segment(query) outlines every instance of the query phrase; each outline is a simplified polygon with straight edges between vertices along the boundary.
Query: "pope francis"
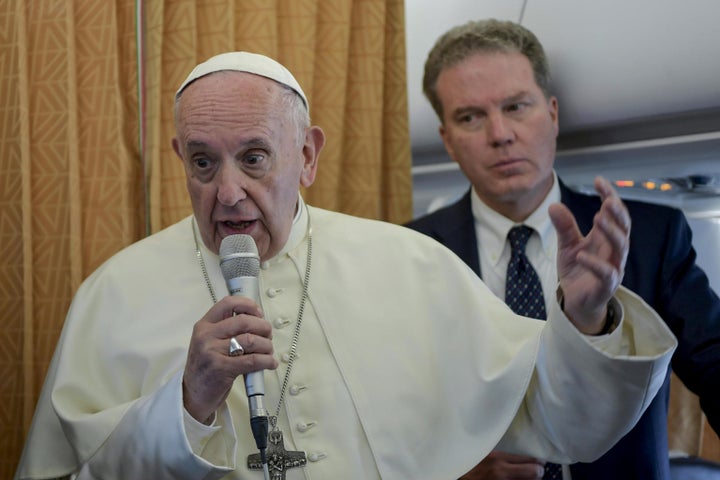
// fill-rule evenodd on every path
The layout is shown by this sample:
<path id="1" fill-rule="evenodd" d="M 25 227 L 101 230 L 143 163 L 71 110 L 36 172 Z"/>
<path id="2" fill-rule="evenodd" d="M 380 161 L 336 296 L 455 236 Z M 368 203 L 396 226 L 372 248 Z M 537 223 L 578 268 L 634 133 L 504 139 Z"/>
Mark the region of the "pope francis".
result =
<path id="1" fill-rule="evenodd" d="M 42 392 L 17 473 L 17 479 L 77 478 L 82 479 L 456 479 L 477 464 L 478 458 L 496 447 L 554 462 L 590 461 L 602 454 L 635 423 L 663 381 L 676 340 L 661 320 L 635 295 L 619 286 L 627 253 L 630 222 L 624 206 L 607 182 L 599 182 L 603 203 L 589 236 L 581 236 L 570 213 L 558 204 L 550 209 L 560 248 L 558 301 L 549 306 L 547 323 L 515 316 L 454 254 L 430 238 L 402 227 L 314 208 L 304 202 L 298 191 L 313 184 L 325 138 L 322 129 L 310 124 L 308 99 L 290 71 L 270 58 L 246 52 L 220 54 L 197 66 L 176 92 L 174 149 L 184 165 L 194 215 L 117 253 L 84 282 L 73 301 Z M 257 245 L 259 260 L 259 300 L 229 295 L 218 258 L 222 240 L 232 234 L 250 235 Z M 260 455 L 251 428 L 243 375 L 264 371 L 264 406 L 268 415 L 267 450 Z"/>

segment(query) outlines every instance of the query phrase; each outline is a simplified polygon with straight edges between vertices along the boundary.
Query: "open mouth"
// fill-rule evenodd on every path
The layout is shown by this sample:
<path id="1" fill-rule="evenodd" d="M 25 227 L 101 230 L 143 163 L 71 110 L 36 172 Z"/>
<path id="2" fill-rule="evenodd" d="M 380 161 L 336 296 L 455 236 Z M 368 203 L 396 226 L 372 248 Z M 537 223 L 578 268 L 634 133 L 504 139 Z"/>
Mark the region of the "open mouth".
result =
<path id="1" fill-rule="evenodd" d="M 238 222 L 228 221 L 223 222 L 223 224 L 232 229 L 244 229 L 249 227 L 253 224 L 254 220 L 252 221 L 242 221 Z"/>

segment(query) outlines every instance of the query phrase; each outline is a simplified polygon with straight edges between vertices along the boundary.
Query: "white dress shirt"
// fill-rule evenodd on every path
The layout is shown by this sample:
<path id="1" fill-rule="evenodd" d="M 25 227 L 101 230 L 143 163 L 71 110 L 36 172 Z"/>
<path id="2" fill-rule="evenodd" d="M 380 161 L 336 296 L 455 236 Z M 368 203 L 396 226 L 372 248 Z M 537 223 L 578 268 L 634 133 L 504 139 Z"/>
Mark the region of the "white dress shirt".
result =
<path id="1" fill-rule="evenodd" d="M 511 250 L 507 237 L 509 230 L 518 224 L 492 209 L 481 200 L 473 188 L 471 196 L 471 205 L 474 218 L 482 279 L 494 294 L 504 300 L 507 267 L 511 256 Z M 540 206 L 522 223 L 534 229 L 526 247 L 526 255 L 536 271 L 542 283 L 546 307 L 555 299 L 558 281 L 556 258 L 557 254 L 557 234 L 547 213 L 548 207 L 553 203 L 560 202 L 561 197 L 557 178 L 554 173 L 554 182 L 552 188 Z"/>
<path id="2" fill-rule="evenodd" d="M 505 301 L 505 288 L 507 268 L 511 255 L 511 248 L 507 238 L 509 230 L 518 224 L 492 209 L 484 203 L 473 189 L 471 196 L 471 206 L 475 224 L 478 252 L 482 278 L 493 293 Z M 557 233 L 547 213 L 550 204 L 561 202 L 561 197 L 557 175 L 553 172 L 553 187 L 540 205 L 522 224 L 530 227 L 534 230 L 527 243 L 525 253 L 541 280 L 546 307 L 554 301 L 558 283 L 557 264 Z M 563 465 L 563 480 L 571 480 L 571 474 L 568 465 Z"/>

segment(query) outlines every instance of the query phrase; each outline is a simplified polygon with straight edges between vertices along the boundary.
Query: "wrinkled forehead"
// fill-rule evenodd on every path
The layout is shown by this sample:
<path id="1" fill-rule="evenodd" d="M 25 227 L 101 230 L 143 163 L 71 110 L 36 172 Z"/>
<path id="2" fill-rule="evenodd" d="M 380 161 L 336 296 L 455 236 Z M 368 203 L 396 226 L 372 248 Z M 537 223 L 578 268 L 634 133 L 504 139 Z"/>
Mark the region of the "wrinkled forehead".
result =
<path id="1" fill-rule="evenodd" d="M 228 52 L 213 57 L 195 67 L 177 90 L 175 98 L 178 99 L 186 88 L 189 85 L 198 79 L 217 72 L 226 71 L 233 71 L 249 73 L 268 78 L 295 91 L 301 98 L 309 112 L 309 106 L 304 92 L 295 78 L 288 69 L 278 62 L 266 56 L 247 52 Z"/>
<path id="2" fill-rule="evenodd" d="M 193 147 L 199 150 L 222 145 L 235 148 L 242 144 L 249 148 L 280 149 L 285 139 L 300 141 L 304 136 L 304 124 L 299 119 L 304 109 L 298 95 L 289 88 L 264 77 L 249 73 L 233 71 L 220 71 L 202 77 L 187 86 L 175 103 L 175 134 L 178 141 L 187 148 Z"/>

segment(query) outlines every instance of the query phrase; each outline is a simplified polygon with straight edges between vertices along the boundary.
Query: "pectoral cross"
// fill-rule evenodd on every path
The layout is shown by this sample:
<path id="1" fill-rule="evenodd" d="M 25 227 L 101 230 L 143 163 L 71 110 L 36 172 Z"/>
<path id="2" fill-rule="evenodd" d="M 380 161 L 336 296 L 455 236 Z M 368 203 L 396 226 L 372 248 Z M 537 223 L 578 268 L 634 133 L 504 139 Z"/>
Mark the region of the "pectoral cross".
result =
<path id="1" fill-rule="evenodd" d="M 283 435 L 279 429 L 272 429 L 268 435 L 268 445 L 266 455 L 267 456 L 268 468 L 271 480 L 285 480 L 286 476 L 286 470 L 290 468 L 302 467 L 308 462 L 304 451 L 287 451 L 284 446 Z M 249 455 L 247 461 L 248 468 L 252 470 L 262 470 L 263 466 L 261 460 L 260 453 Z"/>

